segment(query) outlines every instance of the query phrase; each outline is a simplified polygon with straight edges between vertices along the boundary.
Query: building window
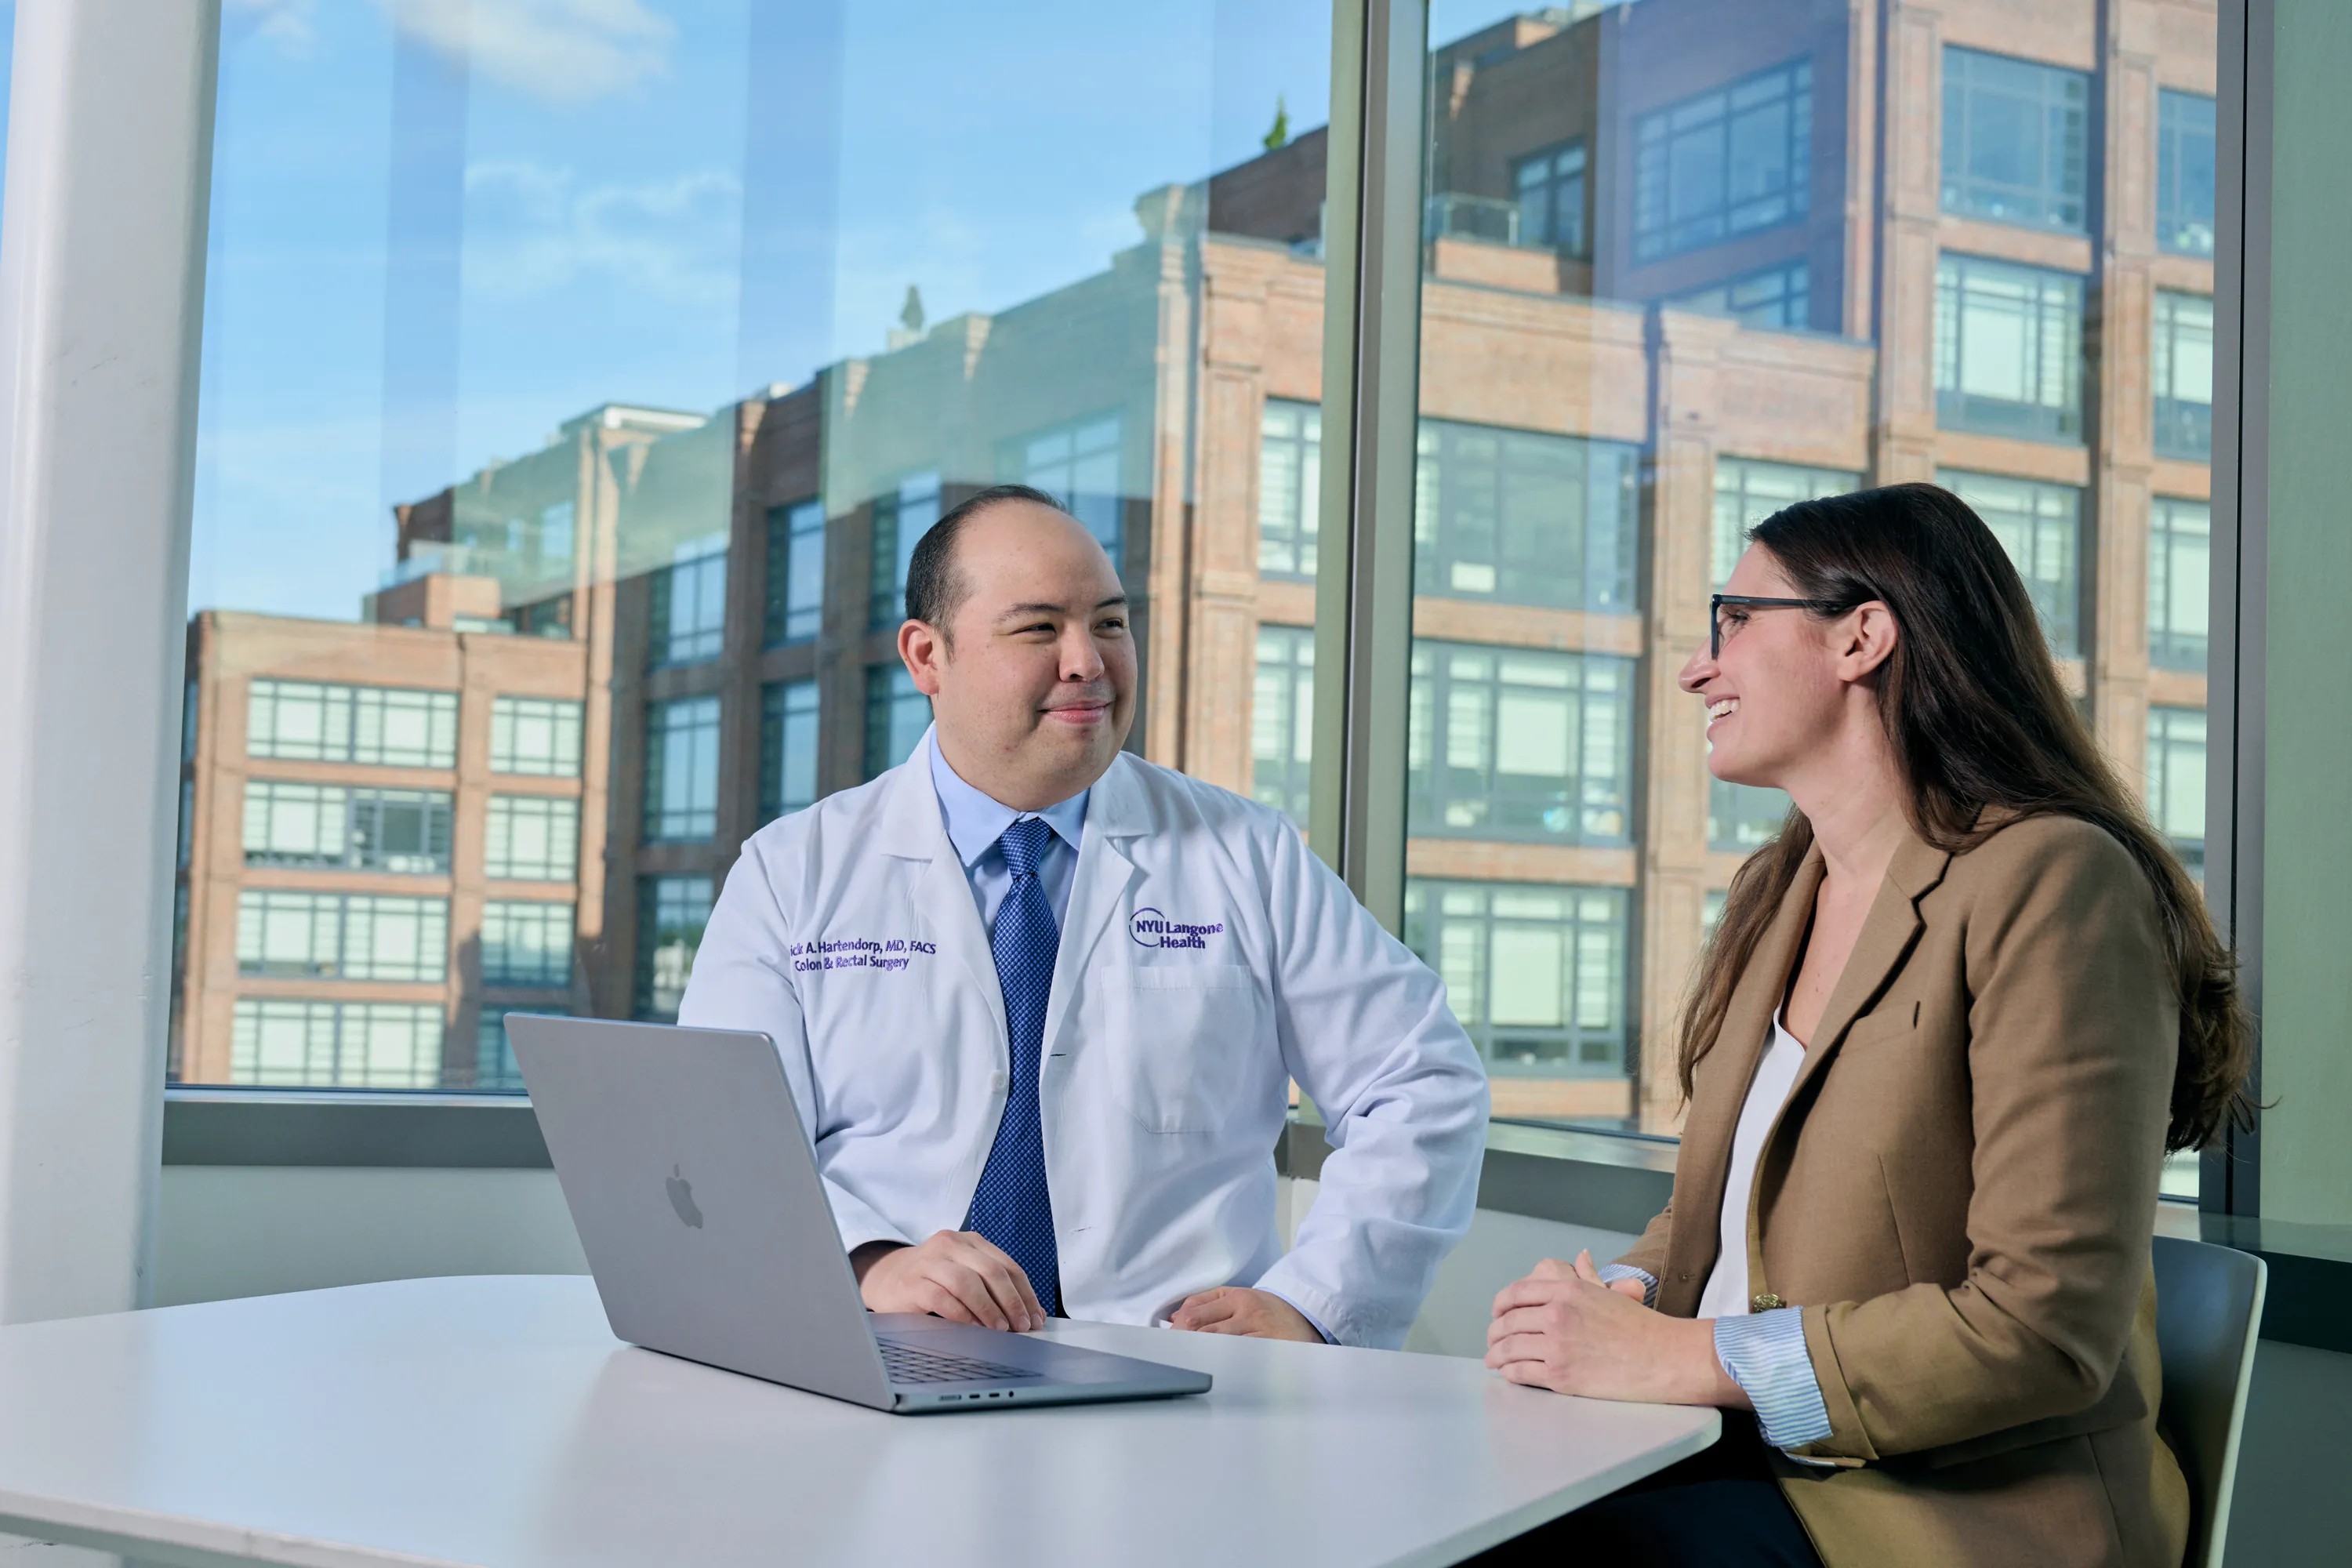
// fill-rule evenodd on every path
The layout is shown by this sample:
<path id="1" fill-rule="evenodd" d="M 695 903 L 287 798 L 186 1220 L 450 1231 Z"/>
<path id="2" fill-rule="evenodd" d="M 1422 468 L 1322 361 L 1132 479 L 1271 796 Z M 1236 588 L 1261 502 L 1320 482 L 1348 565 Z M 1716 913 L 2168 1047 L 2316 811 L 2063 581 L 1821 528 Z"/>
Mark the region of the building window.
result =
<path id="1" fill-rule="evenodd" d="M 2214 320 L 2211 298 L 2160 289 L 2156 293 L 2153 328 L 2154 443 L 2158 455 L 2202 462 L 2210 462 L 2211 453 Z"/>
<path id="2" fill-rule="evenodd" d="M 574 908 L 568 902 L 489 900 L 485 903 L 480 940 L 481 978 L 484 985 L 559 988 L 570 985 L 574 927 Z"/>
<path id="3" fill-rule="evenodd" d="M 1312 729 L 1314 630 L 1307 627 L 1261 625 L 1257 637 L 1252 717 L 1253 795 L 1258 802 L 1284 813 L 1304 829 L 1308 816 Z"/>
<path id="4" fill-rule="evenodd" d="M 1709 776 L 1708 839 L 1709 849 L 1749 853 L 1778 837 L 1792 805 L 1788 795 L 1779 789 L 1731 783 Z"/>
<path id="5" fill-rule="evenodd" d="M 906 584 L 915 545 L 938 520 L 941 510 L 939 475 L 925 473 L 907 478 L 894 489 L 876 498 L 872 503 L 873 517 L 869 625 L 875 629 L 895 629 L 903 620 Z"/>
<path id="6" fill-rule="evenodd" d="M 1710 889 L 1704 894 L 1702 912 L 1702 929 L 1705 939 L 1711 940 L 1720 922 L 1728 897 L 1727 889 Z"/>
<path id="7" fill-rule="evenodd" d="M 916 686 L 903 664 L 874 668 L 868 670 L 865 744 L 865 776 L 869 780 L 905 761 L 913 752 L 931 721 L 930 701 Z"/>
<path id="8" fill-rule="evenodd" d="M 1024 483 L 1048 493 L 1089 529 L 1116 563 L 1119 560 L 1121 538 L 1121 419 L 1116 412 L 1066 425 L 1003 445 L 999 453 L 999 474 L 1006 481 Z"/>
<path id="9" fill-rule="evenodd" d="M 1944 427 L 2023 437 L 2079 442 L 2082 437 L 2082 280 L 2076 276 L 1948 253 L 1938 259 L 1935 372 L 1938 424 Z"/>
<path id="10" fill-rule="evenodd" d="M 500 696 L 494 700 L 489 765 L 493 773 L 578 778 L 581 770 L 583 705 L 577 700 Z"/>
<path id="11" fill-rule="evenodd" d="M 768 544 L 764 641 L 769 647 L 814 638 L 821 630 L 825 546 L 825 513 L 821 500 L 812 500 L 771 509 L 768 515 Z"/>
<path id="12" fill-rule="evenodd" d="M 489 798 L 486 826 L 484 875 L 492 879 L 572 882 L 576 878 L 580 831 L 579 801 L 571 798 L 530 795 L 494 795 Z"/>
<path id="13" fill-rule="evenodd" d="M 718 788 L 720 699 L 714 695 L 655 701 L 647 704 L 645 832 L 650 840 L 705 840 L 715 835 Z"/>
<path id="14" fill-rule="evenodd" d="M 521 1092 L 527 1089 L 507 1033 L 505 1019 L 510 1013 L 536 1016 L 566 1016 L 570 1015 L 534 1008 L 507 1008 L 486 1005 L 478 1018 L 475 1073 L 472 1089 L 485 1092 Z"/>
<path id="15" fill-rule="evenodd" d="M 1747 532 L 1773 514 L 1800 500 L 1848 493 L 1860 487 L 1858 474 L 1738 458 L 1719 457 L 1716 459 L 1714 515 L 1711 557 L 1713 585 L 1722 589 L 1747 547 Z"/>
<path id="16" fill-rule="evenodd" d="M 648 658 L 649 668 L 696 663 L 719 658 L 724 641 L 727 560 L 725 535 L 678 545 L 676 563 L 651 574 Z"/>
<path id="17" fill-rule="evenodd" d="M 2166 251 L 2211 258 L 2215 246 L 2217 143 L 2216 103 L 2214 98 L 2167 89 L 2159 91 L 2157 212 L 2158 243 Z"/>
<path id="18" fill-rule="evenodd" d="M 761 818 L 763 823 L 813 804 L 816 797 L 819 693 L 814 679 L 766 685 L 762 693 Z"/>
<path id="19" fill-rule="evenodd" d="M 237 940 L 238 973 L 248 976 L 437 984 L 446 979 L 449 906 L 446 899 L 247 889 L 240 893 Z"/>
<path id="20" fill-rule="evenodd" d="M 1811 61 L 1801 59 L 1748 76 L 1722 89 L 1696 96 L 1640 118 L 1636 125 L 1634 216 L 1636 258 L 1648 260 L 1711 245 L 1733 237 L 1801 218 L 1807 211 L 1811 150 Z"/>
<path id="21" fill-rule="evenodd" d="M 368 789 L 255 779 L 245 784 L 243 854 L 247 866 L 320 869 L 346 869 L 412 874 L 446 874 L 451 868 L 452 796 L 446 792 Z"/>
<path id="22" fill-rule="evenodd" d="M 1425 419 L 1419 432 L 1415 500 L 1416 593 L 1621 615 L 1634 612 L 1638 543 L 1638 448 L 1624 444 Z"/>
<path id="23" fill-rule="evenodd" d="M 1267 399 L 1264 408 L 1261 429 L 1258 562 L 1261 576 L 1297 580 L 1314 578 L 1319 518 L 1320 412 L 1318 405 Z"/>
<path id="24" fill-rule="evenodd" d="M 240 1000 L 234 1008 L 230 1082 L 246 1085 L 363 1089 L 429 1089 L 440 1086 L 445 1019 L 441 1005 L 298 1000 Z"/>
<path id="25" fill-rule="evenodd" d="M 1724 282 L 1687 292 L 1670 301 L 1678 308 L 1732 319 L 1744 327 L 1758 330 L 1802 330 L 1810 327 L 1810 264 L 1801 261 L 1759 269 Z"/>
<path id="26" fill-rule="evenodd" d="M 1555 1077 L 1620 1077 L 1627 1068 L 1628 898 L 1620 889 L 1413 880 L 1407 882 L 1403 940 L 1445 982 L 1448 1005 L 1497 1075 Z"/>
<path id="27" fill-rule="evenodd" d="M 2192 877 L 2203 878 L 2206 822 L 2207 717 L 2203 710 L 2154 706 L 2149 709 L 2147 769 L 2148 812 L 2158 831 L 2168 840 Z"/>
<path id="28" fill-rule="evenodd" d="M 1587 151 L 1582 139 L 1577 139 L 1517 161 L 1513 173 L 1517 208 L 1517 243 L 1523 246 L 1549 246 L 1564 256 L 1581 258 L 1589 256 L 1586 225 Z"/>
<path id="29" fill-rule="evenodd" d="M 713 879 L 708 876 L 649 877 L 640 879 L 636 977 L 635 1012 L 640 1019 L 674 1022 L 710 910 L 713 893 Z"/>
<path id="30" fill-rule="evenodd" d="M 2067 232 L 2084 232 L 2086 214 L 2089 79 L 2079 71 L 1948 46 L 1944 52 L 1942 150 L 1942 206 L 1950 213 Z"/>
<path id="31" fill-rule="evenodd" d="M 2210 508 L 2207 502 L 2158 497 L 2152 501 L 2148 574 L 2150 661 L 2159 668 L 2200 671 L 2207 668 L 2210 593 Z"/>
<path id="32" fill-rule="evenodd" d="M 446 769 L 456 765 L 457 696 L 453 692 L 352 686 L 259 679 L 249 683 L 247 754 L 251 757 Z"/>
<path id="33" fill-rule="evenodd" d="M 2062 658 L 2078 654 L 2080 492 L 2074 488 L 2018 479 L 1946 470 L 1937 479 L 1974 510 L 2002 545 L 2023 579 L 2053 652 Z"/>
<path id="34" fill-rule="evenodd" d="M 1423 641 L 1412 651 L 1408 745 L 1408 831 L 1412 834 L 1605 845 L 1629 844 L 1635 664 L 1621 658 Z"/>

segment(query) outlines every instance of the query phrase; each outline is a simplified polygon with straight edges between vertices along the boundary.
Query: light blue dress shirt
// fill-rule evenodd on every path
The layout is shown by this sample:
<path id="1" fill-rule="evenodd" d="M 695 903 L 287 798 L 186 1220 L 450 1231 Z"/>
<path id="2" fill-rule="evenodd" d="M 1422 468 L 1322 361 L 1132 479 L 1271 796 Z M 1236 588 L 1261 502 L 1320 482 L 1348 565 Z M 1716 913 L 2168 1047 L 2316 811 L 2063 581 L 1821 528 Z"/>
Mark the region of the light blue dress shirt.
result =
<path id="1" fill-rule="evenodd" d="M 1086 791 L 1039 812 L 1022 812 L 1004 805 L 962 779 L 946 761 L 939 749 L 935 727 L 924 736 L 929 768 L 947 833 L 966 873 L 984 930 L 992 931 L 995 914 L 1011 889 L 1011 874 L 998 841 L 1012 823 L 1030 816 L 1043 818 L 1054 832 L 1041 858 L 1039 875 L 1058 928 L 1065 926 L 1090 791 Z"/>
<path id="2" fill-rule="evenodd" d="M 1804 1339 L 1801 1308 L 1790 1306 L 1748 1315 L 1716 1318 L 1713 1333 L 1718 1360 L 1726 1372 L 1750 1397 L 1765 1440 L 1783 1451 L 1826 1439 L 1833 1430 Z M 1645 1304 L 1654 1308 L 1659 1282 L 1651 1273 L 1630 1265 L 1609 1264 L 1597 1270 L 1603 1284 L 1621 1279 L 1637 1279 L 1643 1287 Z M 1790 1453 L 1789 1458 L 1806 1463 L 1825 1463 Z"/>

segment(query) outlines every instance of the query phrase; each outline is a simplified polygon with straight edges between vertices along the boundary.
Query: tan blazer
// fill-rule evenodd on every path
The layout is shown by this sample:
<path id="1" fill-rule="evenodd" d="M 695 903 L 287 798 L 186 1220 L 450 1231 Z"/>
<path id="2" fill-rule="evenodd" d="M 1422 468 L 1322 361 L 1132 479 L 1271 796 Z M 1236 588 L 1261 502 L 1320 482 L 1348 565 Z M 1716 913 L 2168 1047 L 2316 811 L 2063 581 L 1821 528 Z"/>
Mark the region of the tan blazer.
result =
<path id="1" fill-rule="evenodd" d="M 1800 1452 L 1831 1466 L 1773 1458 L 1783 1489 L 1827 1566 L 2112 1564 L 2177 1568 L 2185 1549 L 2189 1500 L 2179 1468 L 2155 1428 L 2159 1388 L 2150 1241 L 2176 1052 L 2178 1011 L 2151 889 L 2119 843 L 2080 819 L 2044 816 L 2013 824 L 1958 858 L 1910 839 L 1895 857 L 1781 1113 L 1760 1151 L 1748 1221 L 1749 1286 L 1765 1305 L 1797 1304 L 1833 1431 Z M 1717 1042 L 1698 1065 L 1671 1203 L 1622 1260 L 1658 1278 L 1660 1310 L 1692 1317 L 1717 1252 L 1718 1220 L 1735 1125 L 1805 932 L 1824 867 L 1813 850 L 1738 984 Z"/>

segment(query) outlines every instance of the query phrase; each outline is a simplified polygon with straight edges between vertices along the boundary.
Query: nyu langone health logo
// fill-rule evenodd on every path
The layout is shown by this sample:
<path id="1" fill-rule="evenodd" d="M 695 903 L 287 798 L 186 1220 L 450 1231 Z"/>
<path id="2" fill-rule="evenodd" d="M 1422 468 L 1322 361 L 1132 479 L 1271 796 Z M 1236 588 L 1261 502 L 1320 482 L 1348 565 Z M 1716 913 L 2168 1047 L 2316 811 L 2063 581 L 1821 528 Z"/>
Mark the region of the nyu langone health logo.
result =
<path id="1" fill-rule="evenodd" d="M 1159 910 L 1147 908 L 1137 910 L 1130 920 L 1130 936 L 1137 944 L 1149 948 L 1173 949 L 1205 949 L 1207 937 L 1223 934 L 1225 929 L 1222 922 L 1204 924 L 1188 923 L 1170 920 Z"/>

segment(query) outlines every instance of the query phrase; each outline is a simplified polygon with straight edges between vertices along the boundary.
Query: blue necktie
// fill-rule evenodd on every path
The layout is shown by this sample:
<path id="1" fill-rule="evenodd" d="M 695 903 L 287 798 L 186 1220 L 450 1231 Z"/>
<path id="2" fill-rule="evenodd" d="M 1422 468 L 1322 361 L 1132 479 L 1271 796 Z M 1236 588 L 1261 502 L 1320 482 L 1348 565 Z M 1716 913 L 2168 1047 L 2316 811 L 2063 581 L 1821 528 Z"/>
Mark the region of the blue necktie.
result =
<path id="1" fill-rule="evenodd" d="M 1003 1118 L 963 1227 L 985 1237 L 1021 1264 L 1046 1313 L 1059 1312 L 1057 1254 L 1043 1146 L 1039 1089 L 1043 1034 L 1058 942 L 1058 927 L 1037 868 L 1053 829 L 1040 817 L 1014 821 L 998 841 L 1011 875 L 1011 886 L 996 914 L 991 939 L 1009 1034 L 1011 1076 Z"/>

